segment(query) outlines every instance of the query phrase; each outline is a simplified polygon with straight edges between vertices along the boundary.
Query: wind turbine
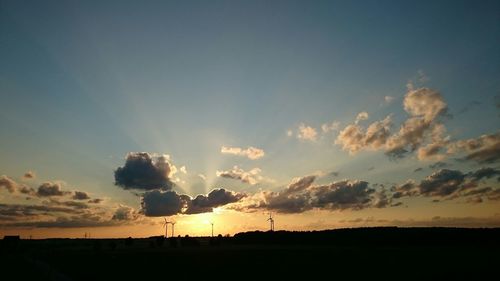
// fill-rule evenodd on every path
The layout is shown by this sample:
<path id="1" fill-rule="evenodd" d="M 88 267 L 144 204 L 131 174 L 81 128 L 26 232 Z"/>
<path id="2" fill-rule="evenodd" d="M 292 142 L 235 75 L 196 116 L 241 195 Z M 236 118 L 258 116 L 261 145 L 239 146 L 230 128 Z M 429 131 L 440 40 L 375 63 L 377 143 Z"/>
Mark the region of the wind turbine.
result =
<path id="1" fill-rule="evenodd" d="M 214 234 L 214 222 L 210 222 L 212 229 L 212 235 L 211 235 L 213 238 Z"/>
<path id="2" fill-rule="evenodd" d="M 272 216 L 272 213 L 269 213 L 269 218 L 266 220 L 270 222 L 270 231 L 274 231 L 274 220 Z"/>
<path id="3" fill-rule="evenodd" d="M 163 223 L 162 227 L 164 226 L 165 228 L 165 237 L 168 238 L 168 224 L 173 222 L 166 221 L 168 220 L 165 218 L 164 218 L 164 224 Z"/>
<path id="4" fill-rule="evenodd" d="M 176 223 L 177 222 L 174 221 L 170 222 L 172 226 L 172 237 L 174 237 L 174 227 Z"/>

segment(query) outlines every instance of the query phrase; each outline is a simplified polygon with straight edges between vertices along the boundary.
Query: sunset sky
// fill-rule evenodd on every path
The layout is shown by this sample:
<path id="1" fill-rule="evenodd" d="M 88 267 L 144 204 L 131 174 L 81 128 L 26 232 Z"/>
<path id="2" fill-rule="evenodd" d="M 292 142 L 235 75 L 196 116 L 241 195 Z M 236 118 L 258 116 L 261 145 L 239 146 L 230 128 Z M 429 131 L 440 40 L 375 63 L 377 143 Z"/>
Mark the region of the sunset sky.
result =
<path id="1" fill-rule="evenodd" d="M 94 237 L 140 237 L 164 234 L 163 217 L 176 222 L 175 235 L 209 235 L 213 221 L 216 235 L 269 229 L 268 214 L 272 211 L 277 230 L 310 230 L 381 225 L 499 227 L 500 219 L 500 1 L 6 1 L 0 0 L 0 236 L 17 233 L 25 237 L 83 237 L 87 231 Z"/>

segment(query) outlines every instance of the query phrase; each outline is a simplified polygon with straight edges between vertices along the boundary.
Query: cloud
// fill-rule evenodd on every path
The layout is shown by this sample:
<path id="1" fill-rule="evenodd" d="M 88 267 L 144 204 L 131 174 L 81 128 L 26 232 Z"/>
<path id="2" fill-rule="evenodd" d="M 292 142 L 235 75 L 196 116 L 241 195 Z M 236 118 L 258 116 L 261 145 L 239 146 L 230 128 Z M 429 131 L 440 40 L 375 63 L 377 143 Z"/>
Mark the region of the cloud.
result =
<path id="1" fill-rule="evenodd" d="M 303 123 L 299 125 L 297 136 L 298 139 L 306 141 L 316 141 L 317 139 L 317 132 L 315 128 L 308 126 L 307 126 Z"/>
<path id="2" fill-rule="evenodd" d="M 262 170 L 258 168 L 254 168 L 247 172 L 237 166 L 234 166 L 231 170 L 225 171 L 216 171 L 216 176 L 226 178 L 238 180 L 242 181 L 243 183 L 247 183 L 251 185 L 257 184 L 259 181 L 263 180 L 263 177 L 259 175 L 261 171 Z"/>
<path id="3" fill-rule="evenodd" d="M 140 215 L 135 209 L 127 206 L 121 205 L 115 210 L 115 211 L 111 219 L 117 221 L 133 221 L 138 219 Z"/>
<path id="4" fill-rule="evenodd" d="M 352 154 L 365 150 L 384 150 L 386 155 L 392 158 L 402 158 L 411 153 L 416 152 L 417 159 L 424 161 L 442 161 L 453 154 L 465 154 L 464 159 L 488 164 L 498 162 L 500 158 L 500 132 L 488 135 L 483 135 L 477 138 L 452 142 L 446 132 L 446 128 L 442 122 L 442 118 L 451 116 L 448 112 L 448 106 L 439 92 L 425 87 L 415 88 L 412 81 L 408 83 L 408 90 L 403 101 L 403 106 L 408 115 L 397 131 L 392 131 L 392 124 L 391 115 L 382 120 L 370 124 L 366 130 L 359 122 L 368 118 L 368 114 L 364 112 L 359 113 L 354 123 L 348 125 L 341 130 L 335 141 L 342 149 Z M 424 79 L 425 74 L 419 73 L 418 81 Z M 329 129 L 325 126 L 325 131 Z"/>
<path id="5" fill-rule="evenodd" d="M 32 179 L 36 178 L 36 174 L 32 171 L 27 171 L 23 176 L 24 179 Z"/>
<path id="6" fill-rule="evenodd" d="M 293 131 L 291 130 L 287 130 L 286 134 L 287 134 L 288 137 L 291 137 L 293 135 Z"/>
<path id="7" fill-rule="evenodd" d="M 389 104 L 393 102 L 395 98 L 391 96 L 386 95 L 385 97 L 384 95 L 384 102 L 387 104 Z"/>
<path id="8" fill-rule="evenodd" d="M 500 170 L 489 168 L 482 168 L 470 173 L 464 173 L 458 170 L 441 169 L 428 176 L 419 183 L 409 179 L 405 184 L 392 187 L 391 191 L 393 192 L 392 197 L 396 199 L 407 196 L 412 197 L 416 196 L 433 197 L 438 201 L 441 199 L 448 200 L 472 196 L 476 196 L 475 200 L 468 199 L 469 201 L 482 202 L 483 199 L 496 200 L 496 195 L 500 189 L 488 188 L 479 186 L 479 181 L 485 179 L 491 179 L 497 176 L 497 182 L 500 182 Z"/>
<path id="9" fill-rule="evenodd" d="M 343 150 L 348 150 L 352 155 L 361 150 L 367 149 L 372 150 L 376 150 L 384 146 L 390 134 L 390 128 L 392 124 L 391 114 L 384 119 L 370 124 L 366 130 L 362 127 L 356 124 L 349 125 L 342 130 L 337 137 L 335 144 L 341 145 Z"/>
<path id="10" fill-rule="evenodd" d="M 419 167 L 415 169 L 414 172 L 419 172 L 423 170 L 423 168 L 421 167 Z"/>
<path id="11" fill-rule="evenodd" d="M 425 159 L 432 156 L 434 157 L 445 144 L 445 138 L 441 136 L 444 132 L 444 126 L 437 121 L 438 117 L 443 116 L 447 114 L 447 105 L 439 92 L 426 88 L 420 88 L 418 89 L 410 89 L 405 96 L 403 103 L 405 111 L 411 116 L 401 126 L 398 132 L 389 138 L 386 145 L 386 154 L 395 157 L 401 157 L 409 151 L 413 151 L 420 147 L 425 141 L 431 131 L 432 142 L 419 152 L 419 159 Z"/>
<path id="12" fill-rule="evenodd" d="M 11 193 L 13 193 L 16 191 L 17 187 L 17 183 L 13 180 L 5 175 L 2 175 L 0 178 L 0 187 L 3 187 Z"/>
<path id="13" fill-rule="evenodd" d="M 141 204 L 142 210 L 145 216 L 169 216 L 178 214 L 183 212 L 187 208 L 187 204 L 192 199 L 186 195 L 179 195 L 174 191 L 168 191 L 164 192 L 157 190 L 153 190 L 144 193 Z"/>
<path id="14" fill-rule="evenodd" d="M 369 207 L 373 203 L 370 195 L 376 191 L 370 188 L 368 182 L 355 180 L 355 181 L 344 180 L 344 181 L 335 182 L 329 185 L 318 186 L 314 188 L 316 199 L 317 200 L 313 203 L 316 208 L 336 210 L 346 210 L 344 209 L 358 210 Z"/>
<path id="15" fill-rule="evenodd" d="M 439 161 L 437 162 L 430 165 L 429 164 L 429 168 L 433 169 L 442 168 L 450 166 L 448 163 Z"/>
<path id="16" fill-rule="evenodd" d="M 314 181 L 315 181 L 316 177 L 315 175 L 308 175 L 310 176 L 306 176 L 292 179 L 291 183 L 288 186 L 283 192 L 283 194 L 290 194 L 303 191 L 310 187 Z"/>
<path id="17" fill-rule="evenodd" d="M 492 178 L 497 177 L 497 181 L 500 182 L 500 170 L 488 167 L 484 167 L 479 169 L 474 172 L 470 173 L 468 176 L 474 181 L 479 181 L 483 179 L 488 179 Z"/>
<path id="18" fill-rule="evenodd" d="M 63 206 L 72 207 L 70 208 L 79 209 L 88 209 L 89 207 L 86 203 L 82 202 L 74 201 L 61 201 L 53 199 L 50 199 L 52 200 L 42 202 L 48 205 Z"/>
<path id="19" fill-rule="evenodd" d="M 453 143 L 448 147 L 448 153 L 464 153 L 467 155 L 463 158 L 466 160 L 472 160 L 482 164 L 485 163 L 497 163 L 500 159 L 500 132 L 496 132 L 498 133 L 487 135 L 483 135 L 479 137 L 465 140 L 461 140 Z"/>
<path id="20" fill-rule="evenodd" d="M 37 190 L 36 195 L 43 197 L 58 196 L 62 196 L 68 194 L 69 192 L 61 190 L 61 184 L 56 182 L 45 182 L 40 185 Z"/>
<path id="21" fill-rule="evenodd" d="M 75 191 L 73 196 L 72 198 L 76 200 L 83 200 L 90 199 L 90 195 L 89 197 L 88 193 L 80 191 Z"/>
<path id="22" fill-rule="evenodd" d="M 174 184 L 169 177 L 174 174 L 176 170 L 174 166 L 169 163 L 169 157 L 166 155 L 155 156 L 145 152 L 132 152 L 127 155 L 125 165 L 116 169 L 114 173 L 115 179 L 115 185 L 119 186 L 125 189 L 137 189 L 141 190 L 164 189 L 171 189 Z"/>
<path id="23" fill-rule="evenodd" d="M 93 204 L 98 204 L 102 202 L 103 200 L 104 199 L 96 198 L 95 199 L 91 199 L 86 202 Z"/>
<path id="24" fill-rule="evenodd" d="M 182 174 L 187 174 L 188 173 L 187 170 L 186 166 L 181 166 L 179 170 L 180 170 L 180 172 L 184 173 Z"/>
<path id="25" fill-rule="evenodd" d="M 212 212 L 214 208 L 225 205 L 237 202 L 246 196 L 245 194 L 239 193 L 223 189 L 214 189 L 207 195 L 199 195 L 190 201 L 184 213 L 187 214 L 196 214 L 201 213 Z"/>
<path id="26" fill-rule="evenodd" d="M 139 218 L 138 211 L 128 210 L 128 213 L 123 209 L 118 208 L 115 214 L 118 213 L 116 218 L 106 210 L 88 209 L 69 207 L 31 205 L 9 204 L 0 204 L 0 226 L 4 227 L 43 228 L 67 228 L 90 227 L 115 226 L 129 223 L 133 219 Z M 138 215 L 136 216 L 129 216 L 130 213 Z"/>
<path id="27" fill-rule="evenodd" d="M 82 213 L 82 211 L 77 209 L 66 207 L 46 205 L 35 205 L 13 204 L 6 204 L 0 203 L 0 212 L 3 216 L 18 217 L 23 218 L 41 215 L 49 213 L 54 213 L 75 214 Z"/>
<path id="28" fill-rule="evenodd" d="M 326 123 L 322 124 L 321 128 L 324 134 L 325 133 L 332 131 L 336 131 L 339 130 L 340 126 L 341 123 L 337 121 L 333 121 L 332 123 Z"/>
<path id="29" fill-rule="evenodd" d="M 364 181 L 354 180 L 343 180 L 324 185 L 313 185 L 316 176 L 308 176 L 301 178 L 296 178 L 284 189 L 278 192 L 263 191 L 245 199 L 239 204 L 233 206 L 233 209 L 244 211 L 253 211 L 263 209 L 283 213 L 299 213 L 315 209 L 324 210 L 360 210 L 365 208 L 374 207 L 380 208 L 389 206 L 392 199 L 383 192 L 379 194 L 374 189 L 369 187 L 369 183 Z"/>
<path id="30" fill-rule="evenodd" d="M 419 186 L 420 194 L 427 196 L 446 196 L 450 195 L 455 192 L 461 187 L 465 180 L 465 176 L 461 171 L 455 170 L 442 169 L 436 172 L 435 172 L 422 181 Z"/>
<path id="31" fill-rule="evenodd" d="M 387 155 L 396 158 L 400 158 L 411 152 L 416 151 L 418 160 L 442 161 L 450 155 L 456 153 L 465 153 L 464 160 L 471 160 L 481 163 L 496 163 L 500 158 L 500 133 L 485 135 L 476 138 L 451 142 L 450 137 L 446 135 L 446 127 L 440 122 L 441 117 L 449 116 L 448 107 L 442 96 L 439 92 L 425 87 L 415 89 L 411 83 L 403 101 L 404 110 L 409 114 L 409 118 L 403 122 L 398 131 L 394 133 L 387 132 L 388 136 L 384 144 L 377 147 L 384 148 Z M 347 126 L 338 137 L 336 143 L 342 145 L 344 150 L 348 150 L 351 154 L 366 148 L 367 144 L 363 143 L 364 131 L 356 124 Z"/>
<path id="32" fill-rule="evenodd" d="M 414 196 L 418 194 L 418 192 L 416 189 L 416 185 L 415 181 L 411 180 L 407 180 L 404 184 L 392 187 L 391 191 L 393 191 L 392 197 L 396 199 L 399 198 L 407 196 Z"/>
<path id="33" fill-rule="evenodd" d="M 247 149 L 243 149 L 238 147 L 230 147 L 222 146 L 221 149 L 221 153 L 225 154 L 229 154 L 247 157 L 248 158 L 252 160 L 255 160 L 264 157 L 265 153 L 264 150 L 258 148 L 252 147 L 248 147 Z"/>
<path id="34" fill-rule="evenodd" d="M 366 120 L 369 118 L 369 114 L 366 112 L 365 111 L 358 113 L 358 114 L 355 120 L 355 124 L 357 124 L 361 121 Z"/>
<path id="35" fill-rule="evenodd" d="M 246 196 L 243 194 L 223 189 L 216 189 L 211 191 L 208 195 L 199 195 L 193 199 L 187 195 L 180 195 L 173 191 L 167 191 L 165 192 L 157 190 L 151 191 L 144 193 L 141 204 L 143 213 L 147 216 L 155 217 L 158 216 L 170 216 L 178 214 L 195 214 L 208 212 L 212 212 L 213 208 L 222 206 L 236 202 Z"/>

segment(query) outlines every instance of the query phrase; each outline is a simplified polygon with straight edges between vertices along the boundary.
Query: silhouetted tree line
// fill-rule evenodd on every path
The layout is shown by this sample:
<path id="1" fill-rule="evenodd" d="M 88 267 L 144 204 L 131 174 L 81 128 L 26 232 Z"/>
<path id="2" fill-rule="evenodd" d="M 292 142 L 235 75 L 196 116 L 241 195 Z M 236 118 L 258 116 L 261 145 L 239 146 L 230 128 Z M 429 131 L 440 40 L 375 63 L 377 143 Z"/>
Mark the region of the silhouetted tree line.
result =
<path id="1" fill-rule="evenodd" d="M 342 229 L 318 231 L 266 231 L 268 232 L 257 231 L 241 233 L 236 234 L 233 239 L 235 244 L 282 244 L 331 245 L 335 245 L 378 246 L 456 246 L 459 244 L 500 246 L 500 228 L 486 229 L 442 228 L 409 228 L 387 227 L 375 227 L 373 228 L 362 228 Z"/>

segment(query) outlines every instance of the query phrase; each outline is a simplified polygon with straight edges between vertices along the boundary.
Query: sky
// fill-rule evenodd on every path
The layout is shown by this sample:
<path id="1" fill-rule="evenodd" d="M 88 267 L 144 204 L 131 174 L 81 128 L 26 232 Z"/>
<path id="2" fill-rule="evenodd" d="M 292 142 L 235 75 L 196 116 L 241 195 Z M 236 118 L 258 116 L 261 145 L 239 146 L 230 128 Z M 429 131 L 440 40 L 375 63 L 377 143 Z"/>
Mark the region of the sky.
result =
<path id="1" fill-rule="evenodd" d="M 165 234 L 164 219 L 175 222 L 175 235 L 210 235 L 212 222 L 216 235 L 269 229 L 269 212 L 274 218 L 276 230 L 311 230 L 382 225 L 500 227 L 500 2 L 494 1 L 23 1 L 0 1 L 0 235 L 19 234 L 24 237 L 82 237 L 89 232 L 94 237 L 145 237 Z"/>

